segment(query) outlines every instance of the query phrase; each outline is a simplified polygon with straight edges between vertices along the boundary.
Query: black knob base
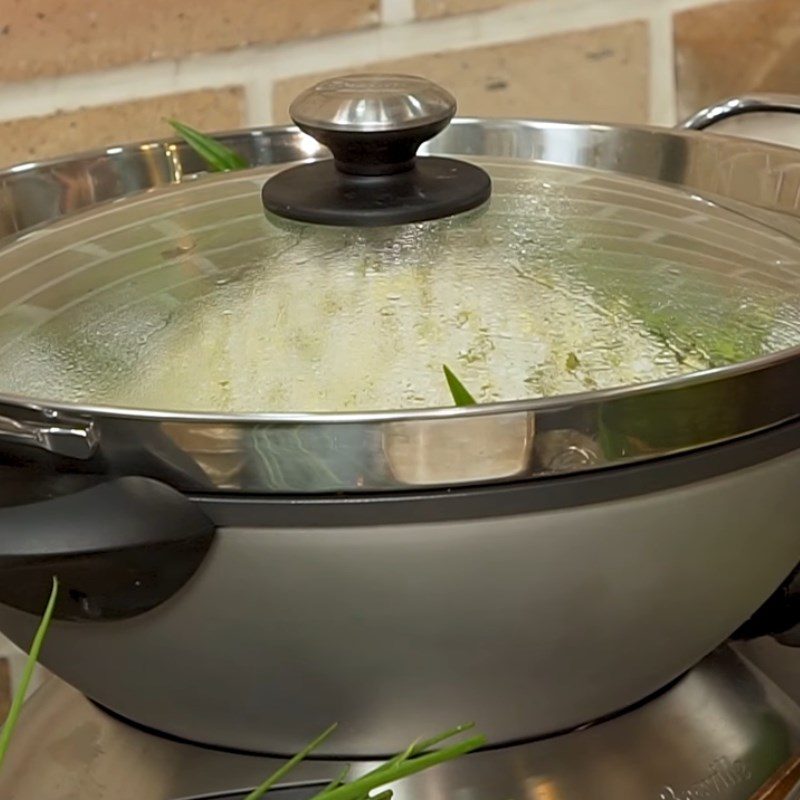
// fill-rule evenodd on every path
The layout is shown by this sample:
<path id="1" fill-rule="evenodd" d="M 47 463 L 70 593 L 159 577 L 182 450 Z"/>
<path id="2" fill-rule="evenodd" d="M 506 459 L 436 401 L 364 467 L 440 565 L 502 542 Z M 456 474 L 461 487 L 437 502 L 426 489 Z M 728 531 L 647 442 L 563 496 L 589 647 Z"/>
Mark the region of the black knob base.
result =
<path id="1" fill-rule="evenodd" d="M 411 169 L 386 175 L 357 175 L 340 170 L 332 159 L 297 166 L 279 173 L 268 180 L 262 190 L 263 206 L 270 212 L 284 218 L 323 225 L 357 227 L 372 227 L 398 225 L 444 218 L 476 208 L 488 200 L 491 193 L 491 180 L 484 170 L 467 162 L 446 158 L 430 156 L 416 158 Z"/>

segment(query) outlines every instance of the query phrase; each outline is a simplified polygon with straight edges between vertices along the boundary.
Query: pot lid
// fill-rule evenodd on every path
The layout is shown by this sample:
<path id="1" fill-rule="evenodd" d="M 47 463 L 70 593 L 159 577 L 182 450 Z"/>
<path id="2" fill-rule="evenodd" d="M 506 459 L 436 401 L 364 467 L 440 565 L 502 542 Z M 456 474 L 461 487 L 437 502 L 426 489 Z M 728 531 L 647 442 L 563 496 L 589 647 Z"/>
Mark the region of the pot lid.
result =
<path id="1" fill-rule="evenodd" d="M 42 230 L 7 247 L 0 256 L 2 296 L 0 358 L 3 391 L 62 401 L 176 411 L 227 412 L 363 411 L 443 406 L 452 402 L 441 369 L 447 364 L 480 403 L 568 394 L 656 381 L 744 361 L 800 344 L 800 248 L 795 240 L 714 202 L 676 189 L 623 177 L 504 158 L 475 156 L 468 161 L 423 156 L 409 169 L 417 144 L 446 126 L 456 107 L 450 95 L 424 80 L 397 76 L 357 76 L 323 83 L 298 98 L 291 111 L 302 127 L 331 144 L 338 157 L 295 167 L 231 173 L 176 188 L 163 189 Z M 425 180 L 455 185 L 432 197 L 419 190 L 411 214 L 437 217 L 403 225 L 376 225 L 376 219 L 408 214 L 402 187 L 392 192 L 397 175 L 408 182 L 425 162 L 438 164 Z M 274 215 L 281 215 L 320 216 L 326 224 L 306 224 Z M 301 199 L 291 208 L 278 206 L 289 193 Z M 382 163 L 385 174 L 363 177 L 364 165 L 374 172 Z M 467 172 L 448 172 L 450 162 Z M 467 194 L 458 194 L 466 174 Z"/>

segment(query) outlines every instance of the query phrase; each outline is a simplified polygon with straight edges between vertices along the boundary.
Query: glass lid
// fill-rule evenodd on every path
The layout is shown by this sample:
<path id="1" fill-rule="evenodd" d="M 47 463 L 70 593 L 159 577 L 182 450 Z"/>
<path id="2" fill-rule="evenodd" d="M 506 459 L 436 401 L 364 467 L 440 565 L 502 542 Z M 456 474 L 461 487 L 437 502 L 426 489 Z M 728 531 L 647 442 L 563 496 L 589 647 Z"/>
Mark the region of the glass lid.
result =
<path id="1" fill-rule="evenodd" d="M 475 156 L 468 161 L 491 178 L 492 198 L 472 210 L 427 221 L 375 226 L 320 225 L 288 220 L 265 210 L 260 193 L 266 179 L 294 169 L 262 169 L 211 177 L 115 203 L 24 236 L 0 251 L 0 392 L 59 402 L 185 412 L 336 412 L 448 406 L 453 403 L 441 368 L 446 364 L 480 403 L 560 395 L 661 380 L 748 360 L 800 344 L 800 248 L 796 241 L 741 214 L 673 187 L 581 169 Z"/>

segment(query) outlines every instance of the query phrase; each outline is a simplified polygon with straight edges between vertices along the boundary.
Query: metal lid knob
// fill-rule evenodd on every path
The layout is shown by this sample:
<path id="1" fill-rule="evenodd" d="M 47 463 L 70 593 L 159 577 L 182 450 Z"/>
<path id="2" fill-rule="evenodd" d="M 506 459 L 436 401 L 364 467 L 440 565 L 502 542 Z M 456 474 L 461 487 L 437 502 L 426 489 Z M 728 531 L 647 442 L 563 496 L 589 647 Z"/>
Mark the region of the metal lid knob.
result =
<path id="1" fill-rule="evenodd" d="M 265 209 L 280 216 L 301 221 L 348 226 L 371 226 L 401 224 L 441 218 L 475 208 L 487 200 L 492 190 L 489 176 L 477 166 L 452 159 L 415 156 L 420 145 L 443 130 L 455 114 L 456 101 L 448 91 L 422 78 L 400 75 L 355 75 L 326 80 L 303 92 L 290 106 L 290 114 L 299 128 L 332 151 L 333 159 L 295 167 L 270 178 L 261 190 Z"/>
<path id="2" fill-rule="evenodd" d="M 293 121 L 305 131 L 350 131 L 366 133 L 384 131 L 393 131 L 437 125 L 445 126 L 455 114 L 457 106 L 455 98 L 443 88 L 425 78 L 403 75 L 374 75 L 366 74 L 333 78 L 322 82 L 308 89 L 298 96 L 290 106 L 289 113 Z"/>

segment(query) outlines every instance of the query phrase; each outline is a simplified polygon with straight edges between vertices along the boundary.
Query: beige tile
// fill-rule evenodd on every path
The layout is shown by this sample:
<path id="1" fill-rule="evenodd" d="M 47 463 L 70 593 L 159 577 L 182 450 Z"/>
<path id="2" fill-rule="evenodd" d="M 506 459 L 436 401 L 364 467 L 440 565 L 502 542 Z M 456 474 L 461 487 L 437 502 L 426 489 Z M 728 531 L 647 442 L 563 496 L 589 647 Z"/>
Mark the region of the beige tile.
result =
<path id="1" fill-rule="evenodd" d="M 644 122 L 648 112 L 648 48 L 646 23 L 632 22 L 624 24 L 511 43 L 438 53 L 364 65 L 355 62 L 350 70 L 405 72 L 426 76 L 451 90 L 458 97 L 460 115 L 527 117 L 594 120 L 616 122 Z M 273 98 L 275 119 L 285 121 L 289 104 L 298 92 L 325 75 L 313 74 L 283 80 L 275 86 Z"/>
<path id="2" fill-rule="evenodd" d="M 40 117 L 32 117 L 0 122 L 0 164 L 5 165 L 110 145 L 157 137 L 172 135 L 172 129 L 163 121 L 165 117 L 174 117 L 207 132 L 240 127 L 244 119 L 244 93 L 240 86 L 221 89 L 196 91 L 116 104 L 87 108 Z"/>
<path id="3" fill-rule="evenodd" d="M 10 662 L 8 658 L 4 657 L 0 659 L 0 726 L 6 718 L 11 705 L 12 695 L 12 690 L 10 670 Z"/>
<path id="4" fill-rule="evenodd" d="M 435 18 L 457 14 L 484 11 L 515 3 L 522 0 L 415 0 L 415 6 L 416 16 L 422 19 Z"/>
<path id="5" fill-rule="evenodd" d="M 272 43 L 354 29 L 377 23 L 377 0 L 194 0 L 11 0 L 5 0 L 0 7 L 0 81 L 19 80 L 33 77 L 87 71 L 136 62 L 179 57 L 188 54 L 232 49 L 254 43 Z"/>
<path id="6" fill-rule="evenodd" d="M 676 15 L 674 22 L 679 116 L 684 117 L 717 100 L 743 92 L 770 91 L 800 94 L 800 0 L 734 0 L 685 11 Z"/>

